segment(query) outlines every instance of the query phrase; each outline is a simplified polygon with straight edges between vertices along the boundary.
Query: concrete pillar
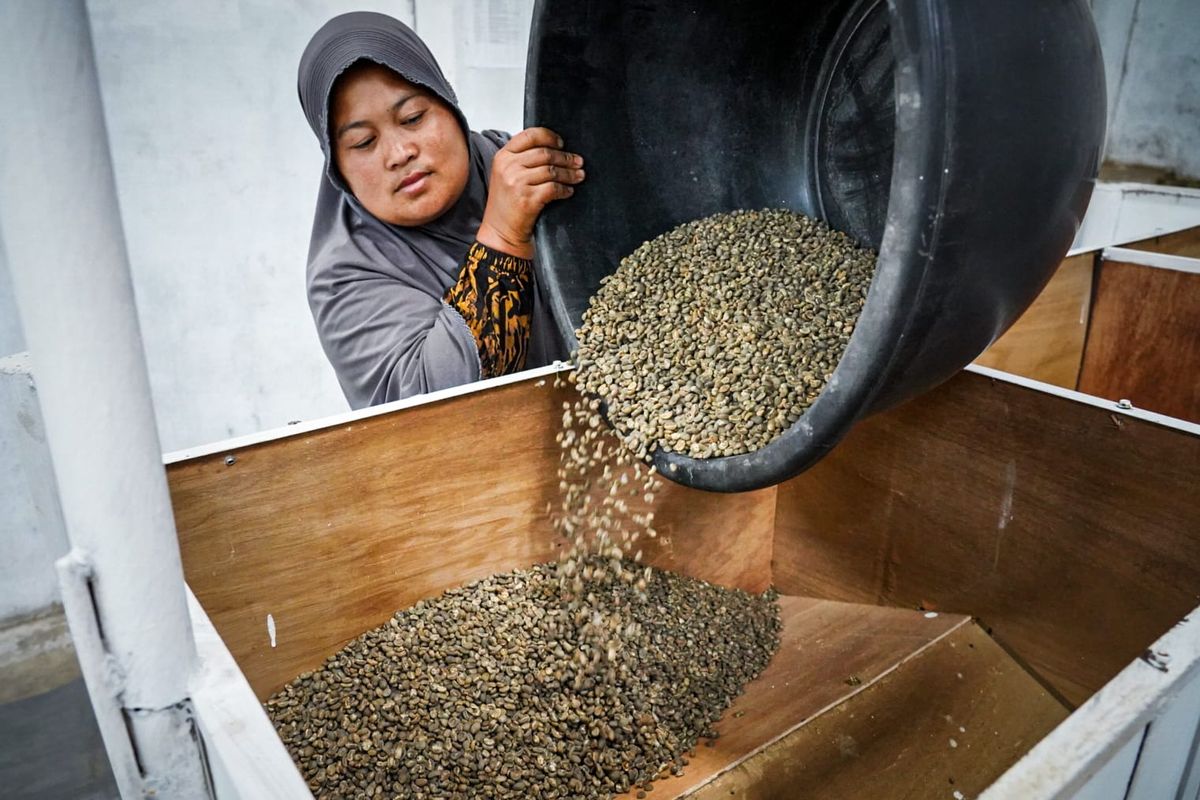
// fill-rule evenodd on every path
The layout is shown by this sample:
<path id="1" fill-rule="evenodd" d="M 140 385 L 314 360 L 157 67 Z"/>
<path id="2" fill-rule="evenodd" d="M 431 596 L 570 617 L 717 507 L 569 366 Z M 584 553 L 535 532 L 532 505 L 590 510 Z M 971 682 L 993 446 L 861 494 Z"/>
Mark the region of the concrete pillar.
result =
<path id="1" fill-rule="evenodd" d="M 123 797 L 203 798 L 211 796 L 199 738 L 191 715 L 188 682 L 195 657 L 177 542 L 154 420 L 112 170 L 85 4 L 82 0 L 11 0 L 0 4 L 0 95 L 6 102 L 0 118 L 0 230 L 27 343 L 37 368 L 39 396 L 63 514 L 72 549 L 67 575 L 88 576 L 87 592 L 64 588 L 64 601 L 84 674 Z M 85 629 L 92 597 L 102 638 Z M 80 645 L 89 639 L 104 650 Z"/>

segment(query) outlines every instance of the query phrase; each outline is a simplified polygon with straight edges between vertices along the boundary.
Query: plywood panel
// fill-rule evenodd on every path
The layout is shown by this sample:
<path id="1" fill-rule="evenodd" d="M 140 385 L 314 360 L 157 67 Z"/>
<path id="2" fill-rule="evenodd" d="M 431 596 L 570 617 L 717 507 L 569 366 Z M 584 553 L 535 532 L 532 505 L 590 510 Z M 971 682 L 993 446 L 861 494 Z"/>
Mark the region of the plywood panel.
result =
<path id="1" fill-rule="evenodd" d="M 557 501 L 558 448 L 554 440 L 566 393 L 545 380 L 529 380 L 231 451 L 236 461 L 227 466 L 224 452 L 175 464 L 167 469 L 187 580 L 258 695 L 263 698 L 364 631 L 385 621 L 394 611 L 454 585 L 554 558 L 560 545 L 547 520 L 546 504 Z M 770 556 L 774 509 L 774 489 L 732 497 L 671 486 L 655 499 L 660 544 L 645 549 L 648 563 L 758 592 L 770 585 Z"/>
<path id="2" fill-rule="evenodd" d="M 688 796 L 742 759 L 747 758 L 790 731 L 867 688 L 905 661 L 956 629 L 971 625 L 967 616 L 943 615 L 931 618 L 909 610 L 785 596 L 780 598 L 782 630 L 780 649 L 759 678 L 750 683 L 716 726 L 720 736 L 712 747 L 698 745 L 683 775 L 655 782 L 653 796 Z"/>
<path id="3" fill-rule="evenodd" d="M 1079 383 L 1079 391 L 1114 400 L 1126 398 L 1137 407 L 1193 421 L 1200 421 L 1200 274 L 1103 260 L 1099 269 L 1091 323 Z"/>
<path id="4" fill-rule="evenodd" d="M 714 800 L 736 797 L 745 800 L 781 800 L 788 797 L 810 800 L 923 800 L 927 798 L 975 797 L 1066 716 L 1067 711 L 974 624 L 965 624 L 918 651 L 859 692 L 786 732 L 777 742 L 741 762 L 688 796 L 699 800 Z"/>
<path id="5" fill-rule="evenodd" d="M 998 639 L 1066 698 L 1077 703 L 1088 697 L 1200 601 L 1200 506 L 1195 499 L 1200 480 L 1200 437 L 966 371 L 920 398 L 860 423 L 830 455 L 807 472 L 779 487 L 774 559 L 775 584 L 785 593 L 976 614 Z"/>
<path id="6" fill-rule="evenodd" d="M 1084 253 L 1065 259 L 1040 295 L 1010 329 L 975 361 L 979 364 L 1071 389 L 1076 387 L 1086 337 L 1093 278 L 1094 253 Z"/>
<path id="7" fill-rule="evenodd" d="M 1200 226 L 1154 237 L 1123 245 L 1122 247 L 1147 251 L 1187 257 L 1200 258 Z"/>

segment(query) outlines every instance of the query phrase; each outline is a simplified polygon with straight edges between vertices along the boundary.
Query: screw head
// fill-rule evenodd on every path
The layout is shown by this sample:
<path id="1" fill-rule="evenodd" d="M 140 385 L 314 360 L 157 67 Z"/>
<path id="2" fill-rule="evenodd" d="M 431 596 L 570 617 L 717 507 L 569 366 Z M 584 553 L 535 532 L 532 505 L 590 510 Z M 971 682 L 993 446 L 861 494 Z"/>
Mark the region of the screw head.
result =
<path id="1" fill-rule="evenodd" d="M 224 460 L 225 466 L 231 466 L 236 463 L 237 459 L 235 455 L 230 454 L 225 456 Z"/>
<path id="2" fill-rule="evenodd" d="M 1124 410 L 1132 409 L 1133 405 L 1130 400 L 1126 399 L 1120 399 L 1117 403 L 1117 407 Z"/>

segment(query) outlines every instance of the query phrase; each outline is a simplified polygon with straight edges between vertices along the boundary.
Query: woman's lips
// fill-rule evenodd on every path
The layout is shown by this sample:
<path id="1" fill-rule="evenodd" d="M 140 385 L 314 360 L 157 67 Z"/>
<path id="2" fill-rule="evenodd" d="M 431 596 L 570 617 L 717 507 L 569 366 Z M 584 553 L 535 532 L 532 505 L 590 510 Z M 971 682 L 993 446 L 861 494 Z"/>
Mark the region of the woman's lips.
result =
<path id="1" fill-rule="evenodd" d="M 430 173 L 426 172 L 419 172 L 406 177 L 400 184 L 397 191 L 410 194 L 418 192 L 423 188 Z"/>

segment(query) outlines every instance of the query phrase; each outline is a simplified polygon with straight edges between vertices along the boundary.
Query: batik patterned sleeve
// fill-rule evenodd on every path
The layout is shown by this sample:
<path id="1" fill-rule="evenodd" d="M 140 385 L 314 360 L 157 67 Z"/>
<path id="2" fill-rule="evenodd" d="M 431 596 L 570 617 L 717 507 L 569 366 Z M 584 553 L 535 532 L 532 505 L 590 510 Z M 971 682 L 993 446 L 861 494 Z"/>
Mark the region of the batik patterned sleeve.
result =
<path id="1" fill-rule="evenodd" d="M 533 304 L 532 262 L 493 250 L 475 241 L 471 246 L 457 282 L 446 292 L 445 301 L 459 312 L 476 340 L 483 377 L 493 377 L 518 371 L 524 368 L 528 352 Z"/>

